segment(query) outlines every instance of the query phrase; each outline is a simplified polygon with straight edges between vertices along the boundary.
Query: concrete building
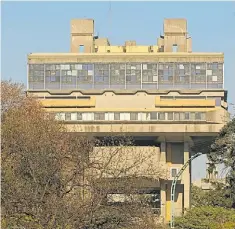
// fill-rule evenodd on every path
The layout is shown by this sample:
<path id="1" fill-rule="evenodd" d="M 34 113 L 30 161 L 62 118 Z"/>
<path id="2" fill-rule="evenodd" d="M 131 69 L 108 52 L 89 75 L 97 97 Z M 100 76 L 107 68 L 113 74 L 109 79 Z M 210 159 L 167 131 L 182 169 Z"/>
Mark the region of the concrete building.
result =
<path id="1" fill-rule="evenodd" d="M 206 164 L 207 165 L 206 172 L 206 177 L 201 179 L 195 180 L 192 184 L 195 186 L 200 188 L 205 191 L 208 191 L 215 188 L 215 185 L 213 184 L 217 183 L 226 184 L 226 179 L 224 175 L 222 177 L 221 170 L 219 174 L 219 171 L 220 169 L 218 165 L 210 164 L 212 163 L 208 160 Z M 213 170 L 209 169 L 211 168 L 211 165 L 213 165 Z"/>
<path id="2" fill-rule="evenodd" d="M 200 144 L 216 135 L 224 125 L 227 119 L 227 93 L 224 89 L 224 53 L 198 53 L 192 52 L 192 40 L 188 35 L 186 19 L 164 19 L 164 35 L 157 39 L 156 44 L 145 46 L 137 45 L 135 41 L 126 41 L 123 46 L 112 46 L 107 38 L 94 37 L 94 19 L 73 19 L 71 23 L 71 49 L 69 53 L 32 53 L 28 55 L 28 86 L 27 93 L 37 97 L 48 112 L 54 113 L 56 119 L 64 120 L 68 131 L 102 137 L 111 134 L 125 133 L 135 139 L 138 150 L 145 149 L 149 146 L 155 146 L 159 155 L 158 160 L 164 164 L 168 171 L 169 178 L 156 182 L 154 188 L 161 196 L 159 205 L 162 215 L 166 221 L 170 221 L 170 189 L 172 180 L 176 173 L 191 156 L 190 145 L 196 142 Z M 176 214 L 181 214 L 185 209 L 190 207 L 191 166 L 184 173 L 177 187 L 176 200 Z"/>

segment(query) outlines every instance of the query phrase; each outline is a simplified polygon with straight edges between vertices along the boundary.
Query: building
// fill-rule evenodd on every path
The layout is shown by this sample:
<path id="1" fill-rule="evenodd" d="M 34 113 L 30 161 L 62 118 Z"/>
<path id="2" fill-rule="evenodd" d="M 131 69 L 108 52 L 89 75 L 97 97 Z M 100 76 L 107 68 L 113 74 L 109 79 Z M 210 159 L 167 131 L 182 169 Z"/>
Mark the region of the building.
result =
<path id="1" fill-rule="evenodd" d="M 220 174 L 219 171 L 220 169 L 218 165 L 214 164 L 213 164 L 208 160 L 206 164 L 207 165 L 206 172 L 206 177 L 202 179 L 195 180 L 192 184 L 197 187 L 201 188 L 202 190 L 207 191 L 214 189 L 215 189 L 216 186 L 213 184 L 218 183 L 226 185 L 226 179 L 224 175 L 223 177 L 220 170 Z M 211 169 L 211 165 L 213 169 L 212 171 Z"/>
<path id="2" fill-rule="evenodd" d="M 170 220 L 171 203 L 170 198 L 170 189 L 172 180 L 176 173 L 189 158 L 192 153 L 189 146 L 194 143 L 202 143 L 215 136 L 224 125 L 227 119 L 227 93 L 224 89 L 224 53 L 192 53 L 192 39 L 188 36 L 186 19 L 164 19 L 164 35 L 157 39 L 156 44 L 147 46 L 137 45 L 135 41 L 126 41 L 124 46 L 112 46 L 107 39 L 94 36 L 94 19 L 73 19 L 71 23 L 71 49 L 69 53 L 32 53 L 28 55 L 28 86 L 27 93 L 37 97 L 48 112 L 55 113 L 57 118 L 65 121 L 68 131 L 84 134 L 92 134 L 101 138 L 110 134 L 124 133 L 133 137 L 139 150 L 149 146 L 155 146 L 159 151 L 159 160 L 164 163 L 169 172 L 169 178 L 157 183 L 155 188 L 161 197 L 160 206 L 162 215 L 166 221 Z M 181 214 L 185 209 L 190 207 L 191 166 L 185 171 L 177 185 L 176 202 L 176 214 Z"/>

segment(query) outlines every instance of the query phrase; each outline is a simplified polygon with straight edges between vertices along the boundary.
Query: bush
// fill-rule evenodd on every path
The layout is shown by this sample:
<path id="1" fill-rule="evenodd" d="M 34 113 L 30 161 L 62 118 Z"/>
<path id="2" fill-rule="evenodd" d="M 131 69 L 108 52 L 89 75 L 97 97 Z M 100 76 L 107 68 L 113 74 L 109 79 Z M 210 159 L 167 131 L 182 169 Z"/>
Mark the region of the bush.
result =
<path id="1" fill-rule="evenodd" d="M 235 210 L 233 209 L 226 209 L 222 207 L 203 206 L 201 207 L 196 207 L 189 210 L 188 211 L 184 216 L 176 218 L 176 227 L 180 229 L 180 228 L 185 229 L 222 229 L 220 228 L 229 229 L 234 229 L 235 227 Z"/>

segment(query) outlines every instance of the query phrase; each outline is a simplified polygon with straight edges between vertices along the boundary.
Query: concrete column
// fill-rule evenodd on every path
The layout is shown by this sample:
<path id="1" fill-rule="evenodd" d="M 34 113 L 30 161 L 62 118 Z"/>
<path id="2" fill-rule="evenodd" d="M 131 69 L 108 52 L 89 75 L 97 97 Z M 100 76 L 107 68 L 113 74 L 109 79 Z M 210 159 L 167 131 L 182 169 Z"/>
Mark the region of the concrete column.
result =
<path id="1" fill-rule="evenodd" d="M 161 216 L 164 220 L 165 219 L 166 211 L 166 191 L 165 189 L 166 185 L 164 181 L 162 181 L 161 186 L 161 193 L 160 191 L 161 199 Z"/>
<path id="2" fill-rule="evenodd" d="M 166 163 L 166 142 L 161 142 L 160 149 L 160 154 L 161 152 L 160 156 L 160 160 L 162 163 Z"/>
<path id="3" fill-rule="evenodd" d="M 188 166 L 185 170 L 183 174 L 184 192 L 184 209 L 186 209 L 190 208 L 190 204 L 191 190 L 191 166 Z M 189 160 L 190 156 L 189 148 L 189 144 L 188 142 L 184 142 L 184 163 L 185 163 Z"/>
<path id="4" fill-rule="evenodd" d="M 166 212 L 166 189 L 165 191 L 166 184 L 164 180 L 162 181 L 161 182 L 161 194 L 160 192 L 161 198 L 161 218 L 162 216 L 165 220 Z M 164 140 L 162 143 L 161 141 L 160 152 L 160 162 L 165 164 L 166 162 L 166 144 Z"/>

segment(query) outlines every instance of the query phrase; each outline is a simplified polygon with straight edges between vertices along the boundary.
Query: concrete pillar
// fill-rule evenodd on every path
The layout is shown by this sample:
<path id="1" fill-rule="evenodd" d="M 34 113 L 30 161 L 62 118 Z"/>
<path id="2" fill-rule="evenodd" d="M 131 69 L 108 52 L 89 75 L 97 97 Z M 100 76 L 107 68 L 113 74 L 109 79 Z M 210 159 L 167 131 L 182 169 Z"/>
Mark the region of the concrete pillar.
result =
<path id="1" fill-rule="evenodd" d="M 185 170 L 183 174 L 184 192 L 184 209 L 186 209 L 190 208 L 190 204 L 191 190 L 191 166 L 189 165 Z M 184 142 L 184 163 L 185 163 L 189 160 L 190 156 L 189 148 L 189 144 L 188 142 Z"/>
<path id="2" fill-rule="evenodd" d="M 161 142 L 160 149 L 161 152 L 160 159 L 161 162 L 166 163 L 166 142 Z"/>
<path id="3" fill-rule="evenodd" d="M 161 198 L 161 217 L 165 219 L 166 213 L 166 188 L 165 190 L 166 185 L 164 179 L 161 183 L 161 194 L 160 192 Z M 166 143 L 164 140 L 162 143 L 161 141 L 160 150 L 160 162 L 162 163 L 166 163 Z"/>
<path id="4" fill-rule="evenodd" d="M 160 192 L 161 198 L 161 216 L 164 220 L 165 219 L 166 211 L 166 188 L 165 190 L 166 186 L 166 185 L 164 181 L 162 181 L 161 186 L 161 194 Z"/>

